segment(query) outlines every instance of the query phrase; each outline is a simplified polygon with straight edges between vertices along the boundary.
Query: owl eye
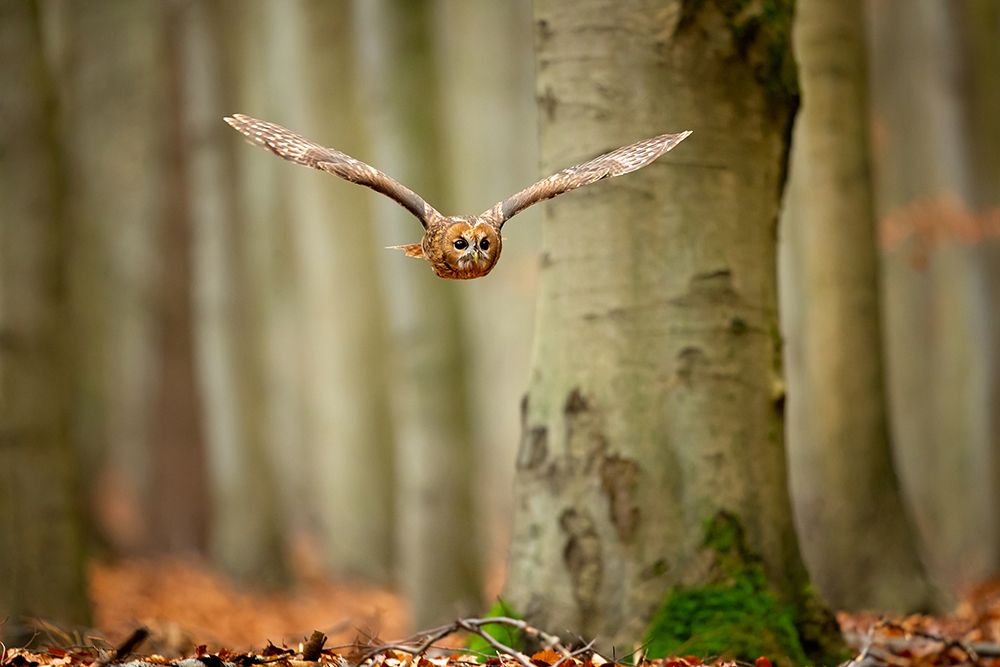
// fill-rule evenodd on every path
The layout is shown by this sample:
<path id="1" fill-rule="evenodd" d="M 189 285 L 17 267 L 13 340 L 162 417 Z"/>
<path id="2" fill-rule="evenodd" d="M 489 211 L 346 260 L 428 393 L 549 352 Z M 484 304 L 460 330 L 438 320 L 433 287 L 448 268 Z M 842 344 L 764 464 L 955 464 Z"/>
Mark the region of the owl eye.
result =
<path id="1" fill-rule="evenodd" d="M 486 238 L 482 238 L 479 244 L 479 248 L 483 251 L 487 251 L 490 246 L 490 241 Z"/>
<path id="2" fill-rule="evenodd" d="M 467 248 L 469 244 L 464 238 L 459 238 L 454 241 L 454 247 L 458 250 L 463 250 Z"/>

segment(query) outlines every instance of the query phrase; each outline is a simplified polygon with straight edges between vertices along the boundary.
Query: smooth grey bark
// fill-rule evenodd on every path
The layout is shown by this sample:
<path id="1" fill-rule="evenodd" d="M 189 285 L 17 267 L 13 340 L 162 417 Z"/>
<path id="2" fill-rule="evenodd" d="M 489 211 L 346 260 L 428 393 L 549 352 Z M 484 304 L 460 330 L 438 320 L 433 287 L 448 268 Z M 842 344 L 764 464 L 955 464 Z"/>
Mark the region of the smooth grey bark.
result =
<path id="1" fill-rule="evenodd" d="M 990 154 L 990 134 L 968 132 L 969 92 L 989 90 L 974 82 L 979 65 L 971 56 L 972 41 L 963 37 L 958 7 L 929 0 L 869 2 L 872 101 L 875 131 L 876 201 L 879 214 L 889 396 L 898 470 L 914 514 L 930 573 L 946 595 L 956 596 L 966 587 L 993 575 L 1000 560 L 1000 522 L 996 499 L 998 466 L 996 421 L 996 319 L 983 313 L 993 313 L 997 290 L 992 274 L 998 239 L 976 235 L 991 210 L 976 192 L 984 165 L 974 156 Z M 983 21 L 986 30 L 996 33 L 995 19 Z M 908 63 L 909 75 L 899 76 L 900 62 Z"/>
<path id="2" fill-rule="evenodd" d="M 387 417 L 389 409 L 383 302 L 376 253 L 384 253 L 372 222 L 372 192 L 319 172 L 288 168 L 288 201 L 302 304 L 301 346 L 304 390 L 302 394 L 305 444 L 313 493 L 309 501 L 318 520 L 324 560 L 329 570 L 340 575 L 357 575 L 384 582 L 391 578 L 394 552 L 395 485 L 384 481 L 393 474 L 392 426 Z M 318 140 L 355 156 L 366 152 L 361 122 L 351 5 L 307 0 L 284 5 L 275 21 L 290 20 L 297 47 L 286 52 L 289 66 L 280 88 L 285 106 L 283 121 Z"/>
<path id="3" fill-rule="evenodd" d="M 764 597 L 773 595 L 796 608 L 800 634 L 782 650 L 817 655 L 832 638 L 831 617 L 808 597 L 787 492 L 782 416 L 783 391 L 776 303 L 775 235 L 794 101 L 794 70 L 789 56 L 790 4 L 765 17 L 754 3 L 546 0 L 535 3 L 538 100 L 543 174 L 645 136 L 691 128 L 695 133 L 679 148 L 642 171 L 565 195 L 544 205 L 542 269 L 533 365 L 517 464 L 514 529 L 506 596 L 512 606 L 546 628 L 565 629 L 623 647 L 641 641 L 656 610 L 680 613 L 669 603 L 724 583 L 733 544 L 745 540 L 734 560 L 763 570 Z M 715 527 L 731 524 L 733 541 L 717 542 Z M 709 651 L 692 636 L 682 650 Z M 807 618 L 818 622 L 810 636 Z"/>
<path id="4" fill-rule="evenodd" d="M 184 29 L 188 138 L 191 157 L 190 180 L 194 257 L 195 340 L 199 384 L 204 407 L 208 462 L 213 492 L 209 554 L 227 573 L 241 580 L 278 586 L 289 581 L 285 517 L 277 489 L 279 481 L 268 446 L 267 404 L 262 340 L 264 333 L 260 306 L 263 268 L 250 254 L 257 217 L 247 210 L 243 193 L 262 186 L 259 181 L 247 185 L 243 169 L 250 154 L 220 117 L 235 105 L 241 91 L 233 82 L 257 77 L 255 61 L 243 59 L 241 49 L 248 43 L 256 43 L 257 15 L 248 2 L 235 22 L 225 2 L 214 1 L 186 6 Z"/>
<path id="5" fill-rule="evenodd" d="M 78 482 L 79 465 L 70 438 L 69 405 L 73 389 L 74 369 L 68 338 L 67 250 L 71 237 L 66 208 L 65 167 L 58 126 L 59 109 L 51 73 L 45 61 L 39 8 L 36 2 L 0 3 L 0 87 L 9 92 L 0 99 L 0 200 L 4 209 L 0 219 L 0 469 L 5 473 L 0 492 L 0 636 L 7 645 L 19 645 L 32 637 L 36 628 L 26 624 L 26 618 L 37 618 L 66 627 L 85 625 L 90 621 L 84 569 L 85 521 Z"/>
<path id="6" fill-rule="evenodd" d="M 852 0 L 834 4 L 819 0 L 797 0 L 794 31 L 795 52 L 800 69 L 802 97 L 793 140 L 791 176 L 782 219 L 782 314 L 788 354 L 788 441 L 791 484 L 799 536 L 812 579 L 828 601 L 838 609 L 908 612 L 928 607 L 932 595 L 918 555 L 917 541 L 900 494 L 891 454 L 883 372 L 877 256 L 868 141 L 867 81 L 862 1 Z"/>
<path id="7" fill-rule="evenodd" d="M 394 252 L 383 253 L 379 263 L 385 279 L 389 317 L 392 417 L 396 446 L 397 519 L 400 586 L 407 597 L 416 627 L 428 627 L 480 608 L 479 528 L 473 500 L 473 447 L 467 384 L 470 361 L 462 325 L 460 299 L 464 283 L 438 280 L 427 266 Z M 372 141 L 371 161 L 424 196 L 440 210 L 449 210 L 440 113 L 440 86 L 436 69 L 431 5 L 400 0 L 366 0 L 355 3 L 361 77 L 365 83 L 367 128 Z M 406 243 L 420 238 L 419 223 L 394 203 L 379 197 L 374 203 L 383 245 Z"/>
<path id="8" fill-rule="evenodd" d="M 534 181 L 537 173 L 537 118 L 534 101 L 534 65 L 531 0 L 512 0 L 505 2 L 439 2 L 435 28 L 443 101 L 441 116 L 448 128 L 443 167 L 451 183 L 455 212 L 478 212 Z M 482 528 L 484 562 L 492 585 L 493 574 L 502 572 L 509 538 L 515 451 L 519 426 L 518 409 L 529 367 L 541 232 L 541 210 L 537 207 L 520 214 L 505 231 L 502 260 L 486 278 L 463 284 L 460 290 L 464 329 L 471 353 L 468 364 L 473 433 L 476 446 L 476 478 L 477 522 Z"/>
<path id="9" fill-rule="evenodd" d="M 150 540 L 145 511 L 154 495 L 149 482 L 151 427 L 158 370 L 158 279 L 162 269 L 158 249 L 165 201 L 167 135 L 164 129 L 165 60 L 158 5 L 117 0 L 96 4 L 41 2 L 53 40 L 49 55 L 57 71 L 69 189 L 67 207 L 75 234 L 69 253 L 69 280 L 74 354 L 79 372 L 72 403 L 73 438 L 84 454 L 84 477 L 102 540 L 114 551 L 132 553 L 146 549 Z M 102 510 L 111 505 L 130 519 L 118 522 Z"/>
<path id="10" fill-rule="evenodd" d="M 248 207 L 244 211 L 253 230 L 246 238 L 247 260 L 254 273 L 253 286 L 255 316 L 260 335 L 255 353 L 262 362 L 263 420 L 267 458 L 277 480 L 278 500 L 287 536 L 291 529 L 299 529 L 308 516 L 301 509 L 307 502 L 302 467 L 309 454 L 305 444 L 305 422 L 303 418 L 305 365 L 309 361 L 302 355 L 303 295 L 294 231 L 297 221 L 292 215 L 292 181 L 302 176 L 300 169 L 265 153 L 261 161 L 260 151 L 250 151 L 244 141 L 246 189 L 242 192 Z M 241 54 L 251 73 L 243 79 L 238 108 L 250 110 L 265 118 L 277 118 L 288 92 L 295 62 L 292 56 L 300 47 L 300 39 L 283 5 L 263 0 L 252 6 L 255 10 L 242 37 Z"/>
<path id="11" fill-rule="evenodd" d="M 975 242 L 976 283 L 975 287 L 976 309 L 984 314 L 986 334 L 982 342 L 980 362 L 984 379 L 982 402 L 986 414 L 979 412 L 983 449 L 980 460 L 990 468 L 992 498 L 982 498 L 993 507 L 991 535 L 1000 541 L 1000 411 L 995 407 L 1000 400 L 1000 122 L 1000 79 L 996 76 L 1000 68 L 1000 4 L 986 0 L 968 0 L 949 5 L 949 19 L 954 24 L 958 43 L 963 45 L 963 67 L 959 78 L 964 121 L 963 128 L 970 163 L 968 205 L 977 232 L 970 237 Z M 993 554 L 993 574 L 1000 569 L 1000 543 L 991 546 Z"/>
<path id="12" fill-rule="evenodd" d="M 984 341 L 982 362 L 987 374 L 986 401 L 994 406 L 1000 398 L 1000 122 L 1000 79 L 996 74 L 1000 69 L 1000 4 L 986 0 L 972 0 L 950 6 L 958 30 L 960 43 L 967 44 L 964 95 L 967 121 L 965 125 L 972 166 L 970 173 L 973 181 L 970 195 L 971 207 L 981 228 L 979 253 L 981 309 L 987 314 L 989 337 Z M 993 534 L 1000 538 L 1000 476 L 1000 409 L 988 410 L 985 437 L 990 444 L 988 458 L 992 459 L 993 501 Z M 994 571 L 1000 569 L 1000 562 L 994 561 Z M 1000 545 L 995 553 L 1000 557 Z"/>
<path id="13" fill-rule="evenodd" d="M 162 106 L 160 131 L 165 137 L 165 176 L 161 234 L 157 243 L 162 259 L 156 289 L 158 365 L 150 428 L 150 485 L 156 491 L 146 495 L 150 538 L 147 550 L 157 554 L 163 551 L 202 554 L 207 552 L 208 532 L 209 483 L 203 432 L 202 405 L 195 369 L 192 259 L 193 251 L 193 220 L 190 182 L 192 165 L 188 133 L 185 78 L 191 72 L 185 68 L 184 43 L 181 31 L 189 7 L 167 3 L 161 6 L 159 14 L 165 73 L 163 96 L 168 102 Z"/>

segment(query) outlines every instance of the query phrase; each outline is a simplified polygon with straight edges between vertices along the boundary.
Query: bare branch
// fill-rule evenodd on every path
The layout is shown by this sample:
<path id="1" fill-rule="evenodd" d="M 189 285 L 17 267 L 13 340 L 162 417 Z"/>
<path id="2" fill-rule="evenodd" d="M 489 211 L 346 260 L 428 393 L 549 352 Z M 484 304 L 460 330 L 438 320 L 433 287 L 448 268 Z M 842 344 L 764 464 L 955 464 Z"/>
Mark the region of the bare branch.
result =
<path id="1" fill-rule="evenodd" d="M 462 629 L 479 636 L 500 653 L 512 657 L 516 660 L 524 667 L 534 667 L 529 657 L 514 648 L 506 646 L 497 640 L 482 628 L 482 624 L 477 624 L 471 621 L 461 620 L 456 622 Z"/>
<path id="2" fill-rule="evenodd" d="M 118 664 L 131 653 L 148 638 L 150 632 L 148 628 L 144 626 L 140 626 L 133 631 L 116 649 L 112 655 L 105 655 L 92 663 L 91 667 L 106 667 L 110 664 Z"/>
<path id="3" fill-rule="evenodd" d="M 570 652 L 559 637 L 545 632 L 520 619 L 500 616 L 482 618 L 460 619 L 450 624 L 431 629 L 417 635 L 413 639 L 395 643 L 384 644 L 373 647 L 359 658 L 359 664 L 380 653 L 391 650 L 396 650 L 416 656 L 421 656 L 437 642 L 447 636 L 461 631 L 479 636 L 499 653 L 515 659 L 522 667 L 535 667 L 530 657 L 519 651 L 496 640 L 484 627 L 492 625 L 505 625 L 516 629 L 526 636 L 538 641 L 543 648 L 556 651 L 561 657 L 554 667 L 561 667 L 564 662 L 590 650 L 593 642 L 575 652 Z"/>
<path id="4" fill-rule="evenodd" d="M 885 625 L 905 632 L 908 636 L 897 637 L 875 636 L 867 645 L 868 635 L 863 636 L 859 633 L 845 633 L 845 639 L 849 644 L 862 646 L 866 648 L 854 661 L 856 666 L 870 651 L 871 645 L 880 645 L 894 652 L 906 649 L 912 650 L 921 643 L 931 642 L 943 644 L 943 649 L 957 648 L 963 651 L 974 663 L 978 657 L 1000 658 L 1000 644 L 985 642 L 967 642 L 938 635 L 919 630 L 910 630 L 886 621 Z"/>

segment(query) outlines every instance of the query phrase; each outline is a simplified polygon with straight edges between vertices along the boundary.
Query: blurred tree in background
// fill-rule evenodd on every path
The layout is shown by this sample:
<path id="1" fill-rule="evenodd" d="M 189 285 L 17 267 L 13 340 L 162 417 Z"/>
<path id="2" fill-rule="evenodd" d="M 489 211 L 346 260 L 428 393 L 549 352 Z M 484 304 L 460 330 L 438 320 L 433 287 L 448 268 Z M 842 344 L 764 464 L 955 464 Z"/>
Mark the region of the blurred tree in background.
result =
<path id="1" fill-rule="evenodd" d="M 285 396 L 272 371 L 278 364 L 290 365 L 287 357 L 274 358 L 290 341 L 280 341 L 275 329 L 284 313 L 277 309 L 275 291 L 284 285 L 275 274 L 277 249 L 287 247 L 287 218 L 277 207 L 278 186 L 275 165 L 243 161 L 240 149 L 216 123 L 219 108 L 246 103 L 266 95 L 268 52 L 259 46 L 271 43 L 263 3 L 246 3 L 242 11 L 234 13 L 230 2 L 205 2 L 188 6 L 189 52 L 186 59 L 190 84 L 190 143 L 196 158 L 191 186 L 196 192 L 195 243 L 196 298 L 200 384 L 204 396 L 212 487 L 210 555 L 217 564 L 239 580 L 273 586 L 289 584 L 291 577 L 288 538 L 301 514 L 292 514 L 289 497 L 296 497 L 304 486 L 290 480 L 282 463 L 299 456 L 295 429 L 278 431 L 274 426 L 274 415 Z"/>
<path id="2" fill-rule="evenodd" d="M 799 65 L 802 98 L 793 137 L 793 155 L 781 229 L 782 315 L 785 338 L 790 479 L 800 539 L 815 583 L 837 609 L 906 611 L 928 607 L 932 600 L 909 517 L 904 508 L 893 464 L 886 403 L 874 209 L 870 166 L 863 3 L 859 0 L 831 3 L 821 0 L 797 0 L 794 46 Z"/>
<path id="3" fill-rule="evenodd" d="M 392 354 L 388 356 L 395 436 L 397 444 L 399 583 L 413 606 L 415 624 L 421 627 L 436 625 L 457 615 L 473 613 L 481 604 L 481 572 L 478 536 L 482 526 L 477 522 L 472 488 L 473 432 L 468 386 L 471 381 L 468 361 L 475 354 L 465 337 L 459 291 L 414 262 L 402 263 L 395 254 L 374 263 L 385 277 Z M 406 0 L 375 0 L 358 6 L 358 33 L 370 35 L 361 53 L 363 71 L 369 86 L 365 100 L 376 162 L 442 210 L 453 209 L 446 162 L 442 78 L 435 65 L 434 7 L 429 3 L 413 3 Z M 421 231 L 410 214 L 382 197 L 376 204 L 382 246 L 414 241 Z"/>
<path id="4" fill-rule="evenodd" d="M 0 636 L 14 643 L 30 639 L 34 629 L 21 624 L 22 616 L 44 617 L 58 623 L 81 625 L 89 621 L 84 578 L 85 517 L 80 504 L 78 457 L 70 438 L 70 415 L 73 399 L 74 348 L 66 327 L 68 311 L 68 250 L 75 238 L 68 215 L 66 163 L 59 123 L 61 110 L 51 71 L 45 62 L 40 14 L 33 3 L 0 3 L 0 86 L 19 93 L 0 98 L 0 200 L 4 209 L 0 219 L 0 471 L 0 618 Z"/>
<path id="5" fill-rule="evenodd" d="M 997 167 L 1000 153 L 1000 79 L 996 76 L 1000 47 L 1000 7 L 990 0 L 964 0 L 955 3 L 895 0 L 868 3 L 876 206 L 879 218 L 889 406 L 898 471 L 911 505 L 928 567 L 950 601 L 963 588 L 1000 571 L 1000 427 L 997 417 L 1000 400 L 1000 312 L 998 308 L 1000 252 L 1000 172 Z"/>
<path id="6" fill-rule="evenodd" d="M 484 286 L 440 283 L 418 263 L 380 248 L 418 235 L 413 220 L 379 208 L 373 194 L 253 153 L 220 119 L 239 110 L 278 120 L 405 176 L 444 206 L 452 198 L 480 209 L 534 177 L 530 18 L 526 0 L 502 7 L 437 3 L 185 2 L 107 0 L 90 11 L 75 3 L 30 2 L 4 15 L 4 29 L 19 34 L 8 67 L 14 90 L 25 90 L 24 121 L 61 130 L 45 138 L 65 160 L 66 178 L 32 181 L 40 194 L 63 188 L 72 240 L 52 262 L 69 276 L 66 308 L 46 315 L 73 333 L 69 352 L 78 356 L 63 409 L 79 454 L 97 553 L 111 557 L 155 553 L 206 554 L 232 576 L 260 585 L 287 586 L 302 569 L 413 585 L 416 618 L 434 622 L 481 605 L 484 558 L 496 569 L 502 559 L 518 402 L 526 374 L 534 269 L 531 235 L 507 245 L 507 276 Z M 32 111 L 47 98 L 27 95 L 32 53 L 65 115 L 48 117 Z M 493 63 L 460 56 L 473 44 L 499 55 Z M 18 277 L 9 288 L 35 294 L 37 289 Z M 4 155 L 4 169 L 18 169 L 13 150 Z M 26 504 L 21 522 L 40 516 Z M 81 616 L 44 611 L 47 616 L 77 620 Z M 484 40 L 476 34 L 507 25 Z M 426 105 L 412 105 L 426 87 Z"/>
<path id="7" fill-rule="evenodd" d="M 103 559 L 178 552 L 203 557 L 242 581 L 283 589 L 316 574 L 362 577 L 404 588 L 421 625 L 451 618 L 481 601 L 485 576 L 501 569 L 509 531 L 520 396 L 530 387 L 519 461 L 518 516 L 508 593 L 527 612 L 610 640 L 636 638 L 668 588 L 694 580 L 707 516 L 741 516 L 748 546 L 764 555 L 770 585 L 791 590 L 804 580 L 785 506 L 773 275 L 775 220 L 791 106 L 760 107 L 782 84 L 777 74 L 742 66 L 755 41 L 788 29 L 724 12 L 743 3 L 698 0 L 560 3 L 524 0 L 244 0 L 0 0 L 0 470 L 0 615 L 14 618 L 0 633 L 18 637 L 22 614 L 85 623 L 83 547 Z M 995 0 L 870 0 L 862 5 L 802 0 L 797 42 L 804 96 L 785 220 L 782 304 L 789 366 L 791 480 L 807 566 L 830 601 L 844 606 L 942 604 L 1000 571 L 1000 173 L 1000 10 Z M 439 282 L 423 265 L 381 247 L 418 239 L 416 221 L 376 194 L 248 148 L 220 119 L 235 111 L 271 119 L 377 165 L 449 212 L 478 211 L 536 178 L 537 115 L 545 168 L 556 168 L 649 133 L 694 128 L 683 149 L 640 173 L 528 211 L 506 230 L 504 260 L 488 278 L 468 283 Z M 531 485 L 543 425 L 549 453 L 568 466 L 559 494 Z M 586 471 L 574 453 L 613 433 L 600 465 Z M 532 319 L 539 262 L 544 269 L 537 333 Z M 534 521 L 547 521 L 544 545 L 530 531 Z M 734 328 L 711 334 L 726 314 Z M 746 313 L 732 295 L 749 294 Z"/>

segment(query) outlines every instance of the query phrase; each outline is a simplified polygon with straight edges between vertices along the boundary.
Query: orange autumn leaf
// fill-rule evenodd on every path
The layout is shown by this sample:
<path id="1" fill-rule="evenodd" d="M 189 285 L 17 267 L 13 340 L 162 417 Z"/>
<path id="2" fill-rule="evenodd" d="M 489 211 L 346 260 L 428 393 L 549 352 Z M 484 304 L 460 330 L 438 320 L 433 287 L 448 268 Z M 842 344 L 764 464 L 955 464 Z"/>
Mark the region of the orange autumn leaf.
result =
<path id="1" fill-rule="evenodd" d="M 545 665 L 549 666 L 558 662 L 562 656 L 550 649 L 546 649 L 533 654 L 531 657 L 532 662 L 539 665 Z"/>

